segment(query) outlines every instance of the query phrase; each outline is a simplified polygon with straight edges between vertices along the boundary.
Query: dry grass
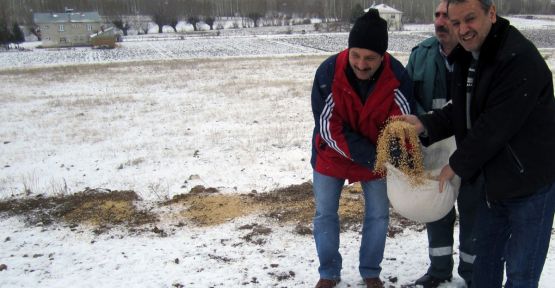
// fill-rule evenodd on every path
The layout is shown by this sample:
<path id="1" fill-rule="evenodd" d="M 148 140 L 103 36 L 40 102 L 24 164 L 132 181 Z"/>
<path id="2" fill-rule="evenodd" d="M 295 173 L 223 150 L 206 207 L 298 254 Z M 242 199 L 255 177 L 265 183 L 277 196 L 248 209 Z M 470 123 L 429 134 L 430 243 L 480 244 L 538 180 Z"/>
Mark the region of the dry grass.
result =
<path id="1" fill-rule="evenodd" d="M 67 109 L 74 109 L 78 108 L 81 109 L 94 108 L 98 106 L 108 106 L 118 104 L 122 105 L 123 104 L 134 102 L 136 100 L 131 96 L 104 95 L 100 97 L 96 96 L 86 96 L 68 95 L 64 97 L 58 97 L 47 102 L 47 105 L 54 108 L 63 107 Z"/>

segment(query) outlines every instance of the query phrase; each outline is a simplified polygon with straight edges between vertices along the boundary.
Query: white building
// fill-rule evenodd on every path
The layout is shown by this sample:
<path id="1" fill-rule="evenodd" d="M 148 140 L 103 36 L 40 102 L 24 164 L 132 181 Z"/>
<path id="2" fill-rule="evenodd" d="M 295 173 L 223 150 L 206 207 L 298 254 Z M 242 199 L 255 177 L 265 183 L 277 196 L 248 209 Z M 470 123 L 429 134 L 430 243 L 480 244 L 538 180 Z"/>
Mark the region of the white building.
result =
<path id="1" fill-rule="evenodd" d="M 84 45 L 90 45 L 90 35 L 97 33 L 102 30 L 102 19 L 98 12 L 90 12 L 76 13 L 69 9 L 62 13 L 34 13 L 34 23 L 40 27 L 40 31 L 42 38 L 43 47 L 83 46 Z"/>
<path id="2" fill-rule="evenodd" d="M 365 9 L 365 13 L 366 12 L 371 8 L 377 9 L 378 10 L 381 17 L 382 18 L 387 21 L 388 25 L 388 30 L 402 30 L 402 14 L 404 13 L 396 9 L 385 4 L 376 4 L 374 5 L 373 5 L 369 8 Z"/>

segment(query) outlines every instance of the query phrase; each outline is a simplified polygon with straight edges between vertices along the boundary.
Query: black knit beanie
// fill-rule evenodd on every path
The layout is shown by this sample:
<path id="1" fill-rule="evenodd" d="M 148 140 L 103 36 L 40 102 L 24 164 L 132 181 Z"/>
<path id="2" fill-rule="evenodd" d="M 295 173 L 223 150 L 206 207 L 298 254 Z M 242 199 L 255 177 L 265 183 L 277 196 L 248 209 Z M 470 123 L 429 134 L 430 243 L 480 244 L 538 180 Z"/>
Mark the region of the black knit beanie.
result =
<path id="1" fill-rule="evenodd" d="M 387 22 L 379 16 L 379 13 L 377 9 L 368 9 L 370 10 L 358 18 L 350 32 L 348 40 L 348 48 L 354 48 L 352 47 L 368 49 L 380 54 L 383 55 L 387 49 L 388 45 L 388 35 Z"/>

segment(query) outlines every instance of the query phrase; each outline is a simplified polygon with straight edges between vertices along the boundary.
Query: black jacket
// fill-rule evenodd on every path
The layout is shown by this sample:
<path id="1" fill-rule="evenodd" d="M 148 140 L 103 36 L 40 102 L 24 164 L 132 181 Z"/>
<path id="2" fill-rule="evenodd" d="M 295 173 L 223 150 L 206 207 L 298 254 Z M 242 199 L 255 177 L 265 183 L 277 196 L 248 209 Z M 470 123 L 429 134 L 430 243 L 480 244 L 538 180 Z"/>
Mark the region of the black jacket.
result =
<path id="1" fill-rule="evenodd" d="M 487 195 L 492 200 L 510 199 L 531 195 L 541 188 L 555 181 L 555 104 L 552 74 L 536 47 L 505 19 L 497 16 L 497 20 L 481 48 L 477 66 L 470 112 L 472 128 L 467 131 L 466 122 L 466 78 L 471 57 L 470 53 L 459 53 L 455 60 L 455 68 L 452 84 L 452 103 L 440 110 L 436 110 L 431 114 L 419 116 L 427 130 L 431 143 L 454 134 L 457 142 L 457 149 L 449 160 L 450 167 L 463 179 L 471 180 L 481 173 L 484 175 Z"/>

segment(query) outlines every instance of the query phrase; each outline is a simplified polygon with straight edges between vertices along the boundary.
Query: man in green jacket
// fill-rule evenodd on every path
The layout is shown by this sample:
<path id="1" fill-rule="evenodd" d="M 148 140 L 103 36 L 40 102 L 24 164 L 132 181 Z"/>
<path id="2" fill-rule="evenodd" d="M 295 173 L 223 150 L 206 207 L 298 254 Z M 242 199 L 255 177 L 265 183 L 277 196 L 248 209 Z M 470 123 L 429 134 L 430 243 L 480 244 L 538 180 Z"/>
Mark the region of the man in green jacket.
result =
<path id="1" fill-rule="evenodd" d="M 417 102 L 417 114 L 423 114 L 433 109 L 439 109 L 443 107 L 449 99 L 449 92 L 447 88 L 449 84 L 449 73 L 453 71 L 453 65 L 449 62 L 448 57 L 458 44 L 458 40 L 452 31 L 452 28 L 447 17 L 447 4 L 446 0 L 442 0 L 436 8 L 434 25 L 435 27 L 435 36 L 425 40 L 413 48 L 406 68 L 410 75 L 414 83 L 414 91 Z"/>
<path id="2" fill-rule="evenodd" d="M 435 109 L 441 109 L 450 99 L 450 81 L 453 70 L 453 64 L 449 57 L 459 53 L 468 53 L 457 47 L 458 41 L 447 16 L 447 0 L 442 0 L 436 8 L 434 25 L 436 36 L 425 40 L 413 48 L 406 68 L 414 83 L 414 95 L 417 101 L 416 110 L 417 114 L 423 114 Z M 426 287 L 438 287 L 441 283 L 452 280 L 454 241 L 453 235 L 456 217 L 455 207 L 442 219 L 426 224 L 428 237 L 430 265 L 426 274 L 417 280 L 414 284 Z M 472 232 L 477 199 L 477 193 L 463 193 L 468 189 L 472 189 L 471 185 L 463 183 L 457 201 L 459 216 L 459 261 L 458 272 L 468 285 L 472 278 L 472 266 L 474 259 L 474 249 L 472 243 Z M 429 149 L 444 149 L 450 145 L 453 146 L 450 152 L 454 150 L 454 140 L 441 146 Z M 431 154 L 437 154 L 438 150 L 427 150 Z"/>

